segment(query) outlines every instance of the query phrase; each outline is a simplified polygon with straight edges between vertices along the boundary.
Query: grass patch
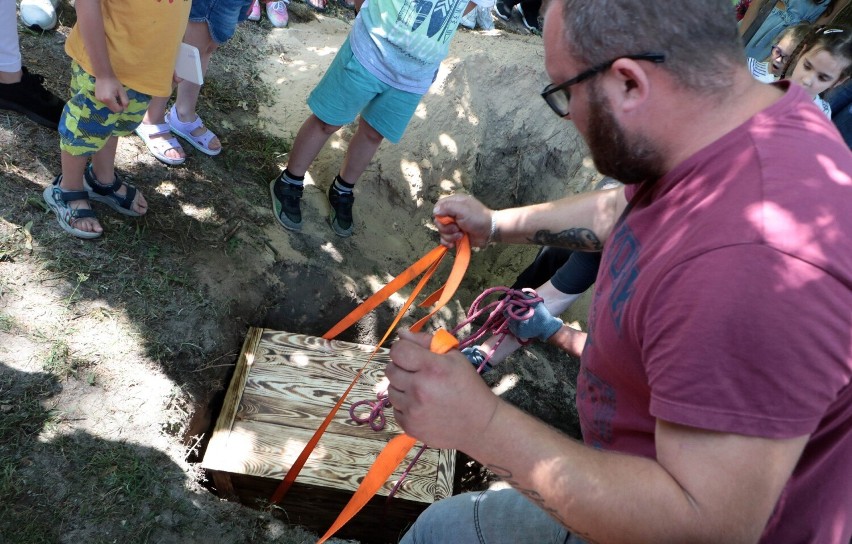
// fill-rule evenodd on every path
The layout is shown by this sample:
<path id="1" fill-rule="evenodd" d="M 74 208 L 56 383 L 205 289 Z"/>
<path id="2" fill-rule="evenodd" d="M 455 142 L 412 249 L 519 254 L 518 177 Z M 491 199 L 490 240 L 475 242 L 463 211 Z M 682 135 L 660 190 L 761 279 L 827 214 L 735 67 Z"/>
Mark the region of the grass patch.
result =
<path id="1" fill-rule="evenodd" d="M 15 326 L 15 322 L 14 318 L 6 314 L 0 314 L 0 332 L 10 332 Z"/>
<path id="2" fill-rule="evenodd" d="M 262 185 L 266 190 L 266 184 L 280 173 L 280 166 L 283 156 L 290 151 L 290 142 L 278 137 L 271 136 L 252 127 L 240 127 L 230 132 L 227 137 L 228 152 L 223 154 L 224 166 L 230 171 L 243 170 L 250 174 L 251 178 L 257 180 L 258 185 Z"/>

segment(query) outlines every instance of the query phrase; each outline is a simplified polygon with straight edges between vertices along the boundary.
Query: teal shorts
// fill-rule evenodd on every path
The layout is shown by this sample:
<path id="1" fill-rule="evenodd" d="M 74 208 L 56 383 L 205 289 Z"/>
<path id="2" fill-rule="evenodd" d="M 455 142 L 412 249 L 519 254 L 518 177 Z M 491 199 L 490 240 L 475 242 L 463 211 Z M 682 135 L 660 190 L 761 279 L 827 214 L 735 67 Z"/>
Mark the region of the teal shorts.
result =
<path id="1" fill-rule="evenodd" d="M 95 78 L 82 69 L 76 62 L 72 62 L 71 98 L 66 104 L 59 123 L 60 149 L 74 156 L 89 156 L 100 150 L 111 137 L 128 136 L 141 123 L 152 96 L 124 87 L 128 97 L 128 103 L 124 111 L 115 114 L 102 102 L 95 98 Z"/>
<path id="2" fill-rule="evenodd" d="M 347 38 L 323 77 L 308 97 L 307 104 L 314 114 L 323 122 L 335 126 L 341 126 L 353 122 L 358 114 L 386 139 L 394 143 L 399 142 L 423 95 L 396 89 L 378 79 L 363 67 L 353 54 Z"/>

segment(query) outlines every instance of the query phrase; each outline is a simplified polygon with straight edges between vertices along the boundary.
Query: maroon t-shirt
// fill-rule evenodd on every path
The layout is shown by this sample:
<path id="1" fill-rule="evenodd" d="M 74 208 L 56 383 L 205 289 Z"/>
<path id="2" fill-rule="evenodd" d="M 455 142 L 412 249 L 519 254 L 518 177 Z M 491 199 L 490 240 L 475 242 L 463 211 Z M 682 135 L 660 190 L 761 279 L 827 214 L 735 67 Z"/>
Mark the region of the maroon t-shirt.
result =
<path id="1" fill-rule="evenodd" d="M 655 457 L 654 431 L 656 419 L 709 430 L 780 439 L 810 435 L 809 441 L 765 531 L 762 541 L 776 543 L 812 542 L 848 544 L 852 535 L 852 218 L 852 155 L 830 122 L 800 87 L 783 84 L 786 93 L 779 101 L 683 162 L 658 181 L 628 188 L 629 209 L 607 241 L 597 283 L 577 391 L 577 402 L 585 441 L 593 447 Z"/>

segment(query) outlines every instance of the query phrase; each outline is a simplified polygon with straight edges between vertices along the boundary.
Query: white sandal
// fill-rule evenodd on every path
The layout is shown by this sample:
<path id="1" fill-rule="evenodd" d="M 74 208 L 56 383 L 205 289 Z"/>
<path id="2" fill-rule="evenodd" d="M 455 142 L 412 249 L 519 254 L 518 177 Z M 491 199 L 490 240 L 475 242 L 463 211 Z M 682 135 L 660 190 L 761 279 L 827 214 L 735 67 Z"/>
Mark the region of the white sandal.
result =
<path id="1" fill-rule="evenodd" d="M 182 150 L 182 146 L 172 134 L 168 124 L 149 124 L 141 123 L 134 131 L 145 144 L 151 154 L 160 161 L 168 165 L 179 165 L 185 163 L 186 157 L 173 158 L 166 155 L 165 152 L 171 149 L 178 150 Z M 167 135 L 172 137 L 165 138 Z"/>
<path id="2" fill-rule="evenodd" d="M 217 156 L 223 148 L 213 149 L 209 147 L 210 142 L 217 136 L 210 129 L 204 126 L 200 116 L 196 115 L 195 120 L 187 123 L 181 121 L 173 106 L 165 115 L 165 119 L 174 133 L 184 139 L 194 147 L 200 151 L 210 156 Z M 205 131 L 201 134 L 197 136 L 192 135 L 192 132 L 200 127 L 204 127 Z"/>

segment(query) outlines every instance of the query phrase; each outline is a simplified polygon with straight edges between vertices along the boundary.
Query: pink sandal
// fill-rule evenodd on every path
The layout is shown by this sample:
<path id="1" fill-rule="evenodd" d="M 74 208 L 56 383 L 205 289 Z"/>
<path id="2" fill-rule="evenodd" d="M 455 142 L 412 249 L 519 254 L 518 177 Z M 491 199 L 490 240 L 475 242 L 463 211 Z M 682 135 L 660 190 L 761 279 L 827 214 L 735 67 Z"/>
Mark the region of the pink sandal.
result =
<path id="1" fill-rule="evenodd" d="M 217 136 L 204 125 L 200 117 L 197 114 L 195 120 L 190 122 L 185 122 L 181 121 L 173 106 L 165 115 L 165 120 L 171 128 L 172 132 L 184 139 L 194 147 L 200 151 L 210 156 L 217 156 L 223 148 L 213 149 L 209 147 L 210 142 Z M 200 127 L 204 127 L 205 131 L 201 134 L 197 136 L 192 135 L 192 132 Z"/>

